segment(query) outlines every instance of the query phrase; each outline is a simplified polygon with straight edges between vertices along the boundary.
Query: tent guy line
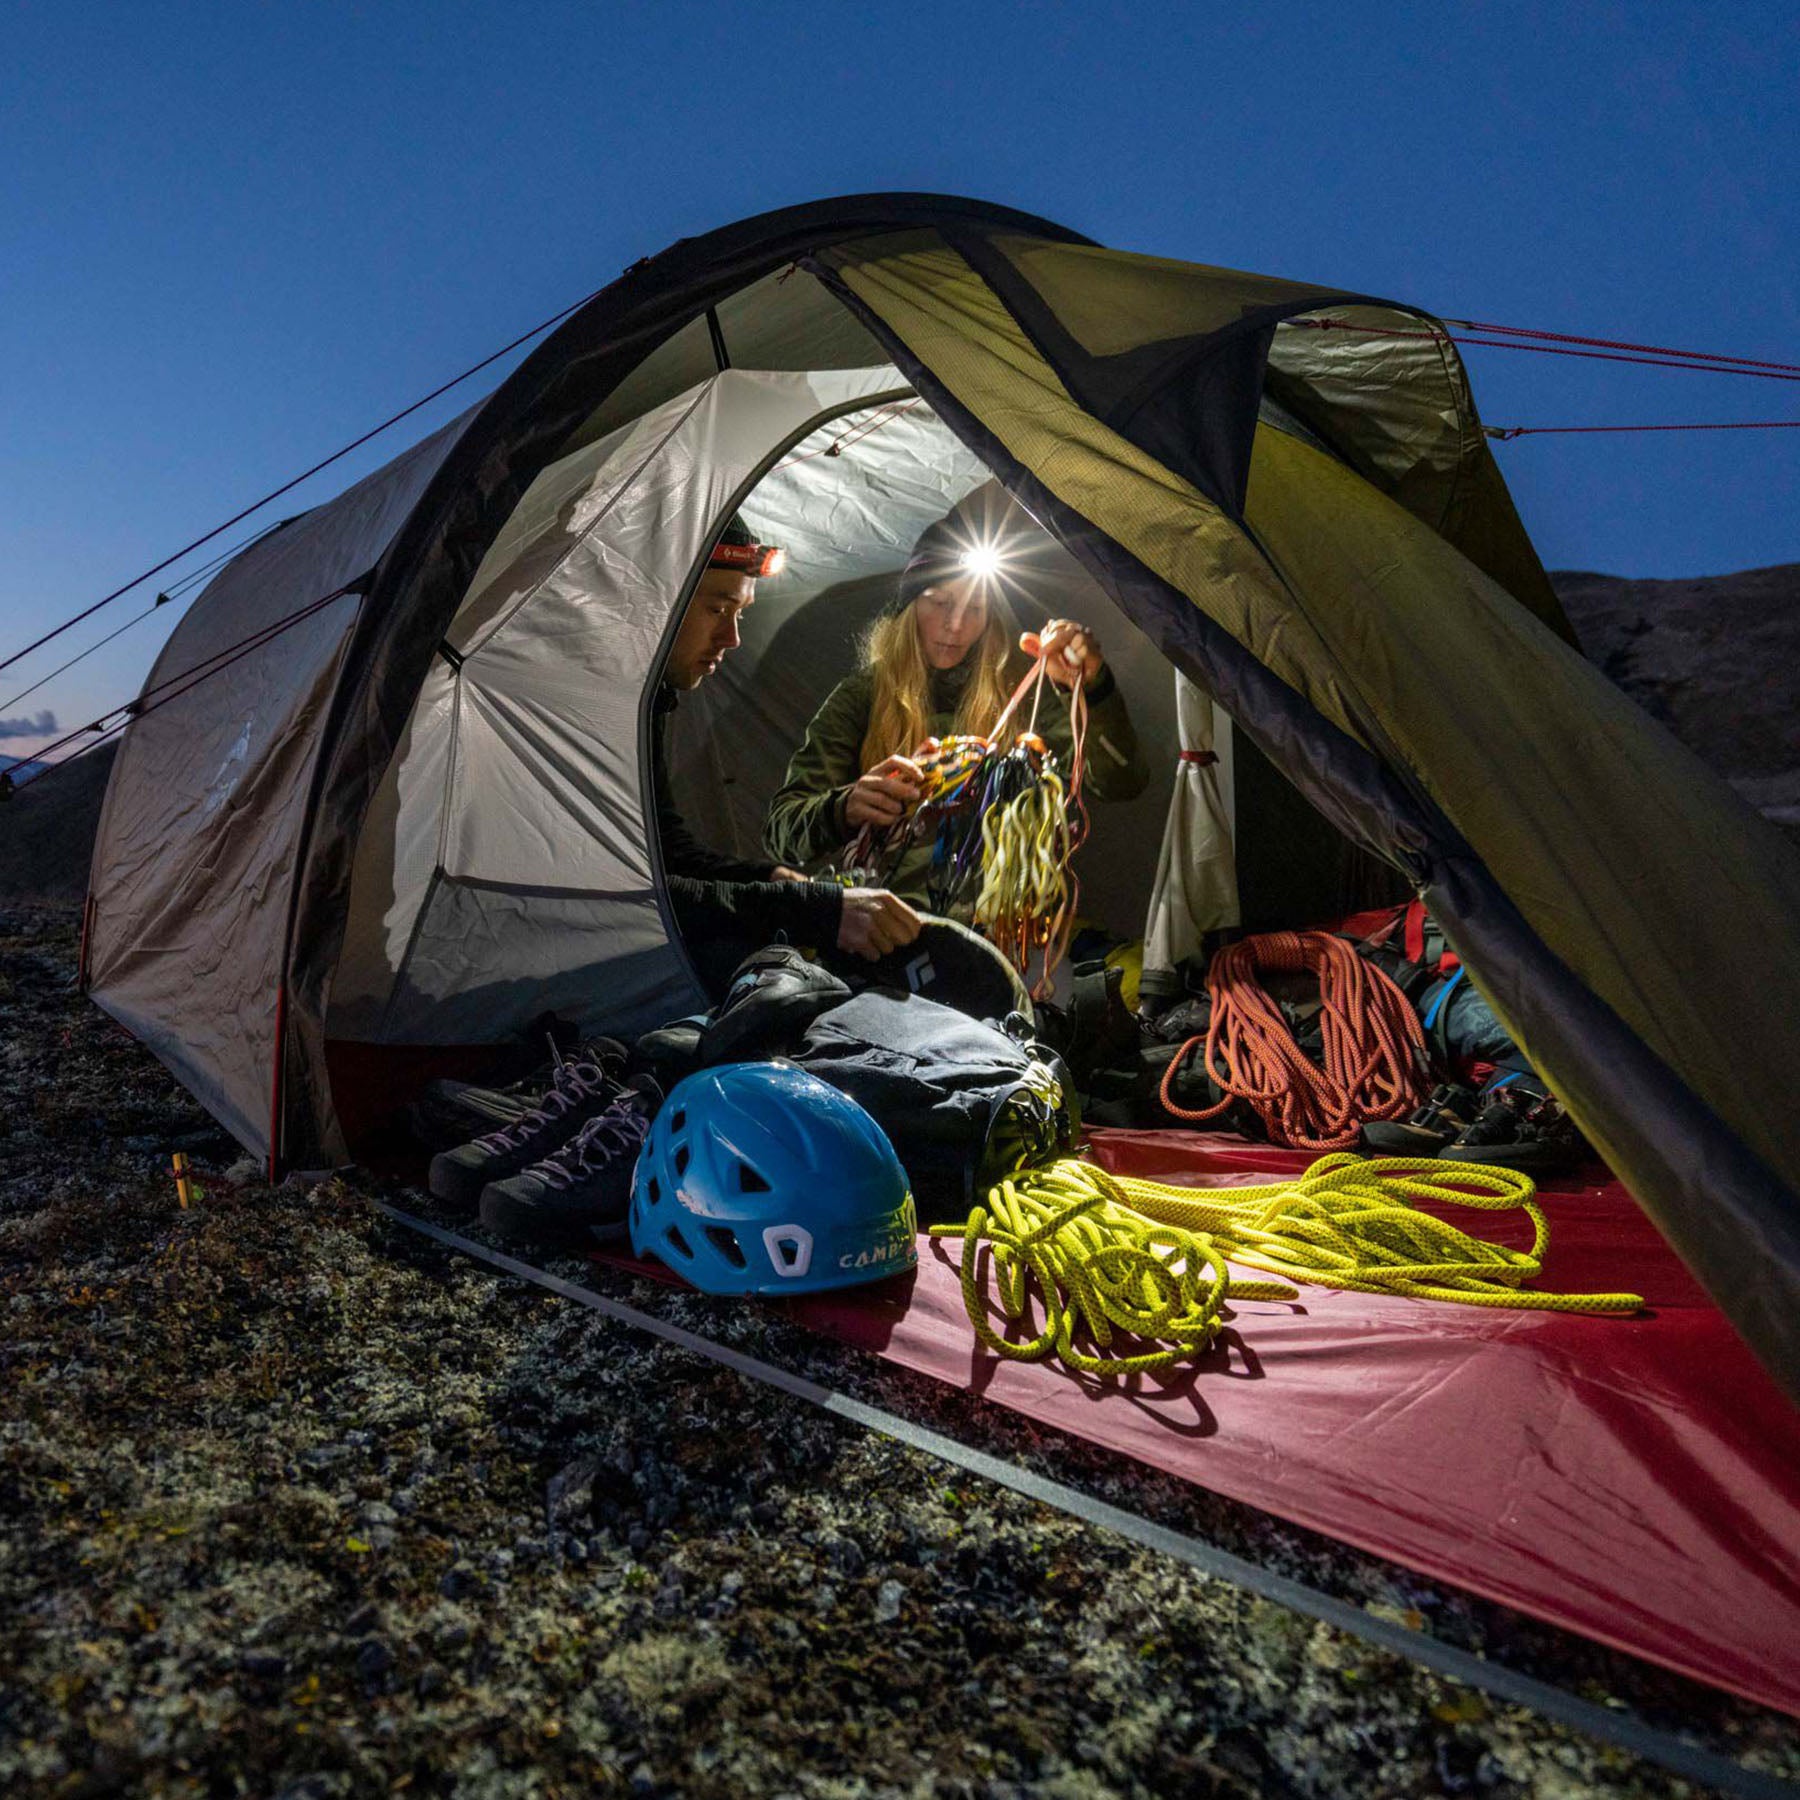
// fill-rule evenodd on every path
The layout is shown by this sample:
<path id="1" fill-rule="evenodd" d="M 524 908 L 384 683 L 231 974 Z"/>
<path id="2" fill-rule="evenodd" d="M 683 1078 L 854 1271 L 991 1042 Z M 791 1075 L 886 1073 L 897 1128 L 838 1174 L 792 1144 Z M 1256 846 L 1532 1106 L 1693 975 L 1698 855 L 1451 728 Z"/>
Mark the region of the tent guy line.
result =
<path id="1" fill-rule="evenodd" d="M 81 755 L 116 735 L 137 719 L 190 692 L 243 657 L 266 645 L 291 627 L 304 621 L 339 599 L 362 590 L 355 584 L 346 584 L 295 609 L 138 695 L 138 699 L 113 707 L 34 753 L 40 759 L 89 735 L 99 733 L 96 743 L 82 746 Z M 18 788 L 26 787 L 57 764 L 47 763 L 36 773 L 15 783 Z"/>
<path id="2" fill-rule="evenodd" d="M 1525 1709 L 1739 1800 L 1800 1800 L 1800 1787 L 1684 1741 L 1641 1720 L 1582 1699 L 1556 1686 L 1415 1630 L 1205 1542 L 809 1379 L 497 1251 L 376 1198 L 369 1205 L 402 1227 L 625 1326 L 646 1334 L 998 1486 L 1189 1566 L 1198 1572 L 1374 1645 L 1449 1680 Z"/>
<path id="3" fill-rule="evenodd" d="M 1485 427 L 1485 433 L 1491 440 L 1507 441 L 1527 435 L 1559 435 L 1613 433 L 1639 433 L 1781 429 L 1800 429 L 1800 420 L 1778 421 L 1688 422 L 1641 424 L 1605 424 L 1542 426 Z"/>
<path id="4" fill-rule="evenodd" d="M 1 716 L 21 701 L 100 650 L 171 602 L 188 594 L 216 570 L 259 539 L 280 528 L 282 521 L 253 531 L 178 580 L 172 582 L 167 590 L 158 593 L 152 604 L 9 699 L 0 703 Z"/>
<path id="5" fill-rule="evenodd" d="M 583 297 L 501 347 L 255 501 L 171 555 L 161 560 L 0 662 L 0 670 L 4 670 L 234 526 L 480 372 L 581 309 L 605 290 L 599 289 Z"/>
<path id="6" fill-rule="evenodd" d="M 1717 353 L 1683 350 L 1662 346 L 1636 344 L 1628 341 L 1555 332 L 1446 317 L 1444 322 L 1465 330 L 1601 348 L 1636 351 L 1695 362 L 1728 364 L 1753 369 L 1782 370 L 1800 375 L 1800 364 L 1743 358 Z"/>
<path id="7" fill-rule="evenodd" d="M 176 552 L 159 561 L 0 662 L 3 671 L 245 519 L 564 320 L 607 290 L 597 289 L 523 333 L 245 507 Z M 1391 334 L 1446 338 L 1478 347 L 1520 349 L 1731 374 L 1751 374 L 1779 380 L 1800 380 L 1800 365 L 1729 356 L 1722 353 L 1679 351 L 1659 346 L 1446 318 L 1445 323 L 1496 336 L 1455 338 L 1443 333 Z M 1546 428 L 1515 428 L 1494 435 L 1508 438 L 1535 432 L 1613 429 L 1674 429 L 1678 427 Z M 1382 328 L 1357 326 L 1343 320 L 1292 320 L 1309 328 L 1375 331 Z M 1604 350 L 1565 348 L 1576 345 L 1605 346 Z M 1635 355 L 1613 354 L 1624 351 L 1647 353 Z"/>

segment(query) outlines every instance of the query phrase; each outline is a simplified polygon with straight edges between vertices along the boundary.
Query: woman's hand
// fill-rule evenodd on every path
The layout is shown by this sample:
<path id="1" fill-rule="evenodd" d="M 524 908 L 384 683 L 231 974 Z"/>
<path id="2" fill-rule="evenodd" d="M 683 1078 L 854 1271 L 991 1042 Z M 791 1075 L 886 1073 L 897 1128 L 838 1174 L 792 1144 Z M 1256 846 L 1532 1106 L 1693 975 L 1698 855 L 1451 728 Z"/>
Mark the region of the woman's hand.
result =
<path id="1" fill-rule="evenodd" d="M 836 942 L 838 950 L 872 961 L 917 939 L 922 923 L 915 909 L 887 890 L 851 888 L 844 892 Z"/>
<path id="2" fill-rule="evenodd" d="M 1066 619 L 1051 619 L 1040 633 L 1028 631 L 1020 635 L 1020 648 L 1028 656 L 1046 658 L 1048 676 L 1054 684 L 1063 688 L 1072 687 L 1078 673 L 1091 685 L 1105 664 L 1099 639 L 1084 626 Z"/>
<path id="3" fill-rule="evenodd" d="M 844 814 L 846 825 L 854 829 L 867 825 L 881 828 L 898 822 L 921 796 L 923 776 L 918 764 L 905 756 L 891 755 L 863 774 L 846 792 Z"/>

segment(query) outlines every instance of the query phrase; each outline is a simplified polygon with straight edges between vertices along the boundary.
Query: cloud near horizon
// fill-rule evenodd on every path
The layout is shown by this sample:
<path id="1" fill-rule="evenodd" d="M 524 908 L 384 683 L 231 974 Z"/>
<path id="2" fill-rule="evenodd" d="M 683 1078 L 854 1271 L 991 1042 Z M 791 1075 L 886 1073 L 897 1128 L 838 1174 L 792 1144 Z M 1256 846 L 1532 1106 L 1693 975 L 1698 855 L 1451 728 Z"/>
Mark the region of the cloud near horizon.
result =
<path id="1" fill-rule="evenodd" d="M 46 709 L 39 712 L 35 717 L 27 716 L 0 719 L 0 741 L 29 737 L 50 737 L 58 732 L 57 718 L 53 711 Z"/>

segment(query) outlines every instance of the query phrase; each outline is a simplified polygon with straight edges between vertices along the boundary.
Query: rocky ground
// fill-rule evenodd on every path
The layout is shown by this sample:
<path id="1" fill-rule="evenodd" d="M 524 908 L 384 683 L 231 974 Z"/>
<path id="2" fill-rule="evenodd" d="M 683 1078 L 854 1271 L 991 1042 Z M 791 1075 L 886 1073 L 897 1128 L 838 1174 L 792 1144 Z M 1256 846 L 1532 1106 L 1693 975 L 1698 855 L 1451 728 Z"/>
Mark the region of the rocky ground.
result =
<path id="1" fill-rule="evenodd" d="M 435 1248 L 373 1213 L 359 1178 L 267 1186 L 142 1049 L 73 992 L 74 909 L 0 904 L 0 1484 L 0 1790 L 9 1795 L 548 1795 L 1039 1796 L 1674 1796 L 1698 1791 L 1630 1757 L 1421 1673 L 1383 1654 Z M 1788 1777 L 1800 1777 L 1800 1728 L 1032 1428 L 1029 1423 L 808 1336 L 766 1311 L 701 1300 L 586 1266 L 557 1264 L 578 1278 L 1309 1581 Z M 174 1148 L 193 1157 L 200 1191 L 183 1211 L 166 1170 Z"/>

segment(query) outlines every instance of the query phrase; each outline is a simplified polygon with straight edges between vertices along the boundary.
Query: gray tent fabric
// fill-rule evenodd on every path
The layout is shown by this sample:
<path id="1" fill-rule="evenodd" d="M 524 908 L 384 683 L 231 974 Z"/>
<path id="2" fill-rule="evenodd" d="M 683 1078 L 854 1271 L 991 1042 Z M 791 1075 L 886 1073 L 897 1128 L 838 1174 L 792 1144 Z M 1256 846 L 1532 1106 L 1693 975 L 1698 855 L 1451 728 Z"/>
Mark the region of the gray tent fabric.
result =
<path id="1" fill-rule="evenodd" d="M 645 811 L 638 713 L 663 641 L 723 517 L 772 451 L 805 434 L 812 421 L 898 387 L 892 368 L 807 373 L 726 370 L 544 470 L 490 551 L 446 636 L 376 804 L 385 828 L 363 834 L 328 1028 L 333 1038 L 358 1042 L 467 1043 L 512 1032 L 546 1010 L 629 1035 L 691 1008 L 701 1000 L 659 909 Z"/>
<path id="2" fill-rule="evenodd" d="M 145 1042 L 246 1147 L 266 1153 L 289 895 L 305 821 L 310 777 L 359 597 L 347 595 L 133 724 L 124 735 L 103 807 L 90 880 L 88 979 L 91 998 Z M 281 527 L 246 550 L 210 582 L 175 629 L 146 681 L 146 692 L 195 670 L 333 590 L 367 574 L 473 416 L 467 412 L 330 503 Z"/>

